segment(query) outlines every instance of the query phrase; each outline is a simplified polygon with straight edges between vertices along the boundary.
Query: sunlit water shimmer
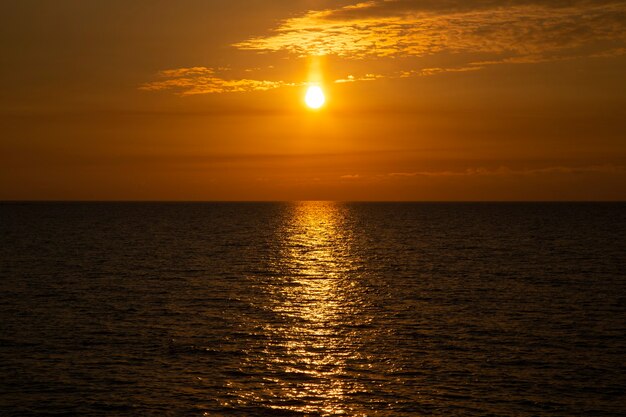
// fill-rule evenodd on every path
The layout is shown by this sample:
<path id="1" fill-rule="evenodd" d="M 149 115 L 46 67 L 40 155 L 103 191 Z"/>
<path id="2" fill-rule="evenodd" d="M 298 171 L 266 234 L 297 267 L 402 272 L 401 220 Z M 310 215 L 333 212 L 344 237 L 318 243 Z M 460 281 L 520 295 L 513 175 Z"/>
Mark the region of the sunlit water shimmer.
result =
<path id="1" fill-rule="evenodd" d="M 258 416 L 273 415 L 422 416 L 605 416 L 626 414 L 626 204 L 375 204 L 310 202 L 302 203 L 219 203 L 177 204 L 144 203 L 0 204 L 1 247 L 0 340 L 0 415 L 165 416 Z"/>

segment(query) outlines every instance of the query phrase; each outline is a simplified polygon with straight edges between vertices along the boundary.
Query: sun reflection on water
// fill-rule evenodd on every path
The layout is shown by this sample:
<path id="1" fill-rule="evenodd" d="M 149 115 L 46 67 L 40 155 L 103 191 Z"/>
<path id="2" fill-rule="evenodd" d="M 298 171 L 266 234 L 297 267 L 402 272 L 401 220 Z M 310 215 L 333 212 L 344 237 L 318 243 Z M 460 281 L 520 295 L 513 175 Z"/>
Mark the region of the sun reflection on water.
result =
<path id="1" fill-rule="evenodd" d="M 354 375 L 360 365 L 368 363 L 360 348 L 364 342 L 362 328 L 371 319 L 364 313 L 358 278 L 360 261 L 354 254 L 350 227 L 346 227 L 345 207 L 340 204 L 325 202 L 305 202 L 291 204 L 279 235 L 280 248 L 274 269 L 281 272 L 262 288 L 267 294 L 266 307 L 274 319 L 264 322 L 264 333 L 268 336 L 262 357 L 256 359 L 264 361 L 267 376 L 260 395 L 273 398 L 270 407 L 287 411 L 328 415 L 344 414 L 359 415 L 346 408 L 345 396 L 365 391 Z"/>

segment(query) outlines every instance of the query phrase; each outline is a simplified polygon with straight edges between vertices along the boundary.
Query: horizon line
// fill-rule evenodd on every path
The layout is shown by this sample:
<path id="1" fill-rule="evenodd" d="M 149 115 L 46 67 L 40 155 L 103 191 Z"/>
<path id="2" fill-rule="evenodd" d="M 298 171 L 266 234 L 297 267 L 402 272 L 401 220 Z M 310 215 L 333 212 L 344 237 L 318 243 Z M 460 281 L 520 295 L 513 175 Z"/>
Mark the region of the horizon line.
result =
<path id="1" fill-rule="evenodd" d="M 179 203 L 196 203 L 200 204 L 205 203 L 283 203 L 316 202 L 351 203 L 478 203 L 476 204 L 485 203 L 626 203 L 626 199 L 622 200 L 339 200 L 313 199 L 291 200 L 150 200 L 152 199 L 140 200 L 106 199 L 100 200 L 96 199 L 92 200 L 74 199 L 40 199 L 4 200 L 0 199 L 0 204 L 25 203 L 170 203 L 174 204 Z"/>

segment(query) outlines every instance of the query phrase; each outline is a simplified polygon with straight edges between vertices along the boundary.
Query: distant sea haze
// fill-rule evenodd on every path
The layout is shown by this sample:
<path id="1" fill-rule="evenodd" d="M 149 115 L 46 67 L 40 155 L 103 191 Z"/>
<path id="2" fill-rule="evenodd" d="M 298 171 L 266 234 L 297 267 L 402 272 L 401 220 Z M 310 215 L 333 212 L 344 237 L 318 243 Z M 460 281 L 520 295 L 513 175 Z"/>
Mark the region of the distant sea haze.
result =
<path id="1" fill-rule="evenodd" d="M 0 203 L 0 416 L 62 415 L 99 416 L 538 416 L 618 416 L 626 413 L 626 203 L 362 203 L 298 202 L 286 203 Z"/>

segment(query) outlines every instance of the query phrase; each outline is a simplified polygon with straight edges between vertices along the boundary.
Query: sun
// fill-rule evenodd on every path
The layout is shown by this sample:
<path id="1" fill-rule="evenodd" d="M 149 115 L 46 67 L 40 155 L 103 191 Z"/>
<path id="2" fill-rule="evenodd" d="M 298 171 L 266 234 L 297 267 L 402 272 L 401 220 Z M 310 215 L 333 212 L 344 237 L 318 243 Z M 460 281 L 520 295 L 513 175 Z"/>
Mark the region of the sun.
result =
<path id="1" fill-rule="evenodd" d="M 308 87 L 305 97 L 305 102 L 308 107 L 313 109 L 317 109 L 324 105 L 325 101 L 325 96 L 323 91 L 321 87 L 316 85 Z"/>

